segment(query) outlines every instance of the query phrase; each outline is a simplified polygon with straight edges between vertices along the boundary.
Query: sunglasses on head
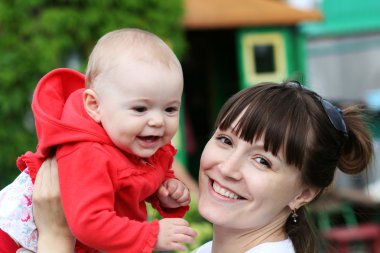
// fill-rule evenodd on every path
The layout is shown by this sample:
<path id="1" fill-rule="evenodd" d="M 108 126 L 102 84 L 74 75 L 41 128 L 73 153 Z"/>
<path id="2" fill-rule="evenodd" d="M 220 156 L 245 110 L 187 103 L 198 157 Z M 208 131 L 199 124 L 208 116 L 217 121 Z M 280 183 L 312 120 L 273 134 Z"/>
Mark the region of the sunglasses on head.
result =
<path id="1" fill-rule="evenodd" d="M 334 105 L 330 102 L 327 100 L 320 97 L 319 98 L 319 99 L 323 107 L 325 112 L 329 119 L 331 123 L 337 131 L 341 132 L 347 139 L 348 135 L 345 122 L 344 122 L 342 110 Z"/>
<path id="2" fill-rule="evenodd" d="M 342 110 L 334 105 L 332 103 L 318 95 L 316 95 L 322 106 L 329 120 L 336 130 L 343 134 L 346 138 L 348 138 L 348 134 L 345 122 L 344 122 Z M 302 88 L 304 87 L 297 81 L 289 81 L 285 86 Z"/>

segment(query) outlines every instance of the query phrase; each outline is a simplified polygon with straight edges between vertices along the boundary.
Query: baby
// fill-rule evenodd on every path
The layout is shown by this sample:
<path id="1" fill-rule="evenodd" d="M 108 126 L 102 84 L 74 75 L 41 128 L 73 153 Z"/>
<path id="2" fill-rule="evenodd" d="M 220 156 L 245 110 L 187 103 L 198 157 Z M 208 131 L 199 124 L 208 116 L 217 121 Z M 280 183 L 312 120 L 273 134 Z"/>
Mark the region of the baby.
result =
<path id="1" fill-rule="evenodd" d="M 151 252 L 155 250 L 185 250 L 183 243 L 191 243 L 196 234 L 182 218 L 188 209 L 190 195 L 186 186 L 175 177 L 171 167 L 176 151 L 170 141 L 177 131 L 183 86 L 183 77 L 180 63 L 170 48 L 158 37 L 148 32 L 136 29 L 122 29 L 108 33 L 99 40 L 90 56 L 85 77 L 72 69 L 56 69 L 44 76 L 40 81 L 35 91 L 32 104 L 39 144 L 36 153 L 28 152 L 18 159 L 18 166 L 23 171 L 17 179 L 0 193 L 0 207 L 7 205 L 7 212 L 0 214 L 0 228 L 25 248 L 33 251 L 37 250 L 37 236 L 31 213 L 31 189 L 37 172 L 41 164 L 46 158 L 55 154 L 58 162 L 59 178 L 63 208 L 70 228 L 77 239 L 76 252 L 96 252 L 100 250 L 108 252 Z M 146 200 L 165 218 L 147 222 Z"/>

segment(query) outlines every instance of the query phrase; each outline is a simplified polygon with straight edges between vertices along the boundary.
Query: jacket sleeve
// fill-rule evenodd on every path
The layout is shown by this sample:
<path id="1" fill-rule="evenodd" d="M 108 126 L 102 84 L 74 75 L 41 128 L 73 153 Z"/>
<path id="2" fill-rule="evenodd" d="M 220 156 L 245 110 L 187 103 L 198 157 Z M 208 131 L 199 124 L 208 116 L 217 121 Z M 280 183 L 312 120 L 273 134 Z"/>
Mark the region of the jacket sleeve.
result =
<path id="1" fill-rule="evenodd" d="M 151 203 L 152 207 L 156 209 L 162 217 L 167 218 L 182 218 L 186 213 L 189 209 L 189 206 L 187 206 L 176 208 L 168 208 L 162 207 L 158 198 L 155 193 L 154 195 L 150 197 L 147 201 Z M 167 167 L 165 176 L 165 180 L 172 178 L 176 178 L 174 172 L 172 168 L 173 162 L 173 158 L 176 153 L 176 152 L 175 148 L 170 144 L 168 144 L 162 148 L 162 153 L 164 153 L 160 156 L 161 160 L 161 164 L 162 164 Z"/>
<path id="2" fill-rule="evenodd" d="M 182 218 L 186 213 L 189 209 L 189 205 L 181 207 L 175 208 L 168 208 L 162 207 L 158 198 L 156 195 L 153 195 L 147 200 L 150 204 L 151 202 L 152 207 L 157 210 L 162 217 L 167 218 Z"/>
<path id="3" fill-rule="evenodd" d="M 111 253 L 132 252 L 152 252 L 157 239 L 159 228 L 158 221 L 148 222 L 143 222 L 132 220 L 127 217 L 118 217 L 114 209 L 115 197 L 114 193 L 117 188 L 116 177 L 116 169 L 110 168 L 110 162 L 105 155 L 103 151 L 91 145 L 86 146 L 82 146 L 69 152 L 63 148 L 57 150 L 57 156 L 61 193 L 61 197 L 64 210 L 69 226 L 74 235 L 79 241 L 88 246 Z"/>

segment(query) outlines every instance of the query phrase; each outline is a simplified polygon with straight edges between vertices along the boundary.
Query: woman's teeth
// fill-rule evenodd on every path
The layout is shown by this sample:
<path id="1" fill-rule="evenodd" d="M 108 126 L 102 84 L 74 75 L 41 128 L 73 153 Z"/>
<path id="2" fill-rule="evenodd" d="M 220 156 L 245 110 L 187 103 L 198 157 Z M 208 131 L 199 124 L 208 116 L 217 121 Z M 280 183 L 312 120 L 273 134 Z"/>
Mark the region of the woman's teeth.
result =
<path id="1" fill-rule="evenodd" d="M 214 181 L 212 185 L 213 188 L 215 192 L 225 197 L 233 199 L 238 199 L 239 197 L 239 196 L 232 192 L 224 188 L 223 188 L 218 184 Z"/>

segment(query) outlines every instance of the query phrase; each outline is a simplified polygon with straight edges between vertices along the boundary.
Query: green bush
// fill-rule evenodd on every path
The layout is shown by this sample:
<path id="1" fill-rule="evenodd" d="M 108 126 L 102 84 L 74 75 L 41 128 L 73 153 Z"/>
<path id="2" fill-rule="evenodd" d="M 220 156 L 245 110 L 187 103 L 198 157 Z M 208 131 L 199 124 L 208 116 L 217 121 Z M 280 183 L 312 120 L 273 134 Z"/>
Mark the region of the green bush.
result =
<path id="1" fill-rule="evenodd" d="M 41 77 L 52 69 L 59 67 L 72 67 L 80 71 L 84 71 L 88 56 L 97 40 L 103 35 L 109 31 L 124 27 L 135 27 L 151 31 L 165 40 L 173 49 L 180 58 L 184 50 L 185 44 L 183 29 L 181 25 L 182 9 L 182 1 L 176 0 L 91 0 L 58 0 L 54 1 L 44 0 L 12 1 L 5 0 L 0 0 L 0 121 L 3 125 L 0 129 L 0 189 L 10 182 L 18 173 L 15 163 L 16 158 L 28 150 L 35 151 L 36 142 L 33 118 L 30 108 L 32 94 L 36 84 Z"/>

